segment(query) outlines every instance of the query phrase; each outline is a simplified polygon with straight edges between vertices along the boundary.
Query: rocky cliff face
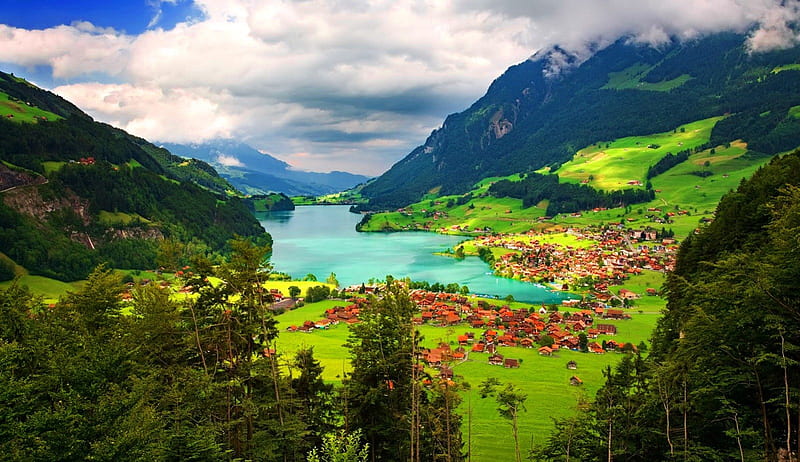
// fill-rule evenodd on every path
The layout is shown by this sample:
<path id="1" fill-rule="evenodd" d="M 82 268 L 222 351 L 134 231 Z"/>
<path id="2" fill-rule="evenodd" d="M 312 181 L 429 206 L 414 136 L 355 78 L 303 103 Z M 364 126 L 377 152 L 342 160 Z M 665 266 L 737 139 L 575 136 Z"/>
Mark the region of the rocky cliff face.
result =
<path id="1" fill-rule="evenodd" d="M 37 184 L 42 184 L 46 182 L 45 178 L 35 174 L 11 169 L 0 162 L 0 192 L 10 190 L 22 186 Z"/>
<path id="2" fill-rule="evenodd" d="M 40 193 L 39 189 L 29 184 L 5 191 L 2 197 L 5 204 L 18 212 L 41 221 L 49 221 L 53 214 L 66 211 L 78 218 L 83 226 L 89 225 L 92 219 L 89 210 L 89 202 L 68 191 L 59 197 L 46 197 Z"/>

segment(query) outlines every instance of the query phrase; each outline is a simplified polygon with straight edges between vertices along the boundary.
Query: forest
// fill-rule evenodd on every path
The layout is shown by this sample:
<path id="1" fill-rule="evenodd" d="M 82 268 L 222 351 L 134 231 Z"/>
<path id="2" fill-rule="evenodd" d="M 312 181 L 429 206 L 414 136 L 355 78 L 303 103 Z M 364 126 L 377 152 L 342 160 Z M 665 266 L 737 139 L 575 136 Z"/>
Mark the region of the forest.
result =
<path id="1" fill-rule="evenodd" d="M 569 183 L 559 183 L 559 178 L 557 174 L 544 175 L 533 172 L 528 174 L 520 181 L 500 180 L 492 185 L 487 192 L 496 197 L 510 197 L 523 200 L 523 207 L 531 207 L 546 199 L 549 201 L 546 213 L 550 217 L 560 213 L 570 213 L 593 209 L 598 207 L 611 208 L 652 201 L 656 194 L 650 189 L 627 189 L 608 192 L 598 191 L 588 186 Z"/>

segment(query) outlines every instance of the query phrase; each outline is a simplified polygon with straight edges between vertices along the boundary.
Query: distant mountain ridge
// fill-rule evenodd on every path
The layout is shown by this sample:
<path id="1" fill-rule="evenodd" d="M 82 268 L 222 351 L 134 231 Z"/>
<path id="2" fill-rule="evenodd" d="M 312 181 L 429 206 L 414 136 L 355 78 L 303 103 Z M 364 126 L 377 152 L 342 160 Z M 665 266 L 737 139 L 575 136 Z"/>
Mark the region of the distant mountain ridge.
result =
<path id="1" fill-rule="evenodd" d="M 293 170 L 290 164 L 263 153 L 244 143 L 232 140 L 216 140 L 198 144 L 180 144 L 166 143 L 162 146 L 174 154 L 187 158 L 194 158 L 210 163 L 225 178 L 240 190 L 249 194 L 265 194 L 271 192 L 276 192 L 292 195 L 324 195 L 349 189 L 370 179 L 366 176 L 338 171 L 323 173 Z"/>
<path id="2" fill-rule="evenodd" d="M 800 122 L 793 108 L 800 104 L 800 47 L 750 55 L 745 46 L 746 35 L 722 33 L 682 43 L 674 42 L 658 49 L 621 40 L 599 51 L 579 65 L 558 71 L 553 67 L 554 57 L 565 55 L 562 50 L 555 49 L 535 56 L 510 68 L 492 83 L 484 96 L 463 112 L 449 115 L 440 128 L 434 130 L 425 142 L 364 188 L 361 193 L 370 200 L 365 209 L 380 210 L 403 206 L 416 201 L 426 194 L 462 194 L 483 178 L 530 172 L 545 166 L 557 167 L 571 157 L 581 147 L 622 137 L 664 131 L 689 122 L 726 114 L 734 114 L 714 128 L 712 143 L 725 143 L 741 138 L 755 151 L 771 155 L 800 146 Z"/>

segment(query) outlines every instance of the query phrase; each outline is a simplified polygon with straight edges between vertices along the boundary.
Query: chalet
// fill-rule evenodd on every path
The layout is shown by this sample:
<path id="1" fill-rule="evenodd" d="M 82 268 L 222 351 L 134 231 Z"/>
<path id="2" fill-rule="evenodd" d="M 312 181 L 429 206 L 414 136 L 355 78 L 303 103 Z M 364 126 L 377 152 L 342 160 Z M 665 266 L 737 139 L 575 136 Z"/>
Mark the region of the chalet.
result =
<path id="1" fill-rule="evenodd" d="M 625 314 L 624 310 L 618 309 L 607 309 L 603 316 L 604 319 L 629 319 L 631 315 Z"/>
<path id="2" fill-rule="evenodd" d="M 456 314 L 451 312 L 446 315 L 442 321 L 443 326 L 444 325 L 453 325 L 459 323 L 461 320 L 460 316 Z"/>
<path id="3" fill-rule="evenodd" d="M 554 350 L 552 348 L 545 346 L 538 348 L 538 353 L 543 356 L 551 356 Z"/>
<path id="4" fill-rule="evenodd" d="M 474 352 L 484 352 L 485 348 L 485 344 L 483 342 L 479 342 L 475 344 L 472 347 L 471 351 Z"/>
<path id="5" fill-rule="evenodd" d="M 520 366 L 519 361 L 516 359 L 506 358 L 503 363 L 504 368 L 519 368 Z"/>
<path id="6" fill-rule="evenodd" d="M 562 340 L 559 344 L 560 346 L 573 350 L 578 350 L 580 344 L 579 339 L 574 337 L 569 337 L 571 338 L 566 338 Z"/>
<path id="7" fill-rule="evenodd" d="M 595 327 L 599 332 L 599 334 L 610 335 L 616 335 L 617 333 L 617 328 L 615 325 L 609 324 L 599 324 Z"/>
<path id="8" fill-rule="evenodd" d="M 439 377 L 443 379 L 452 379 L 454 374 L 452 368 L 451 368 L 447 366 L 442 366 L 439 371 Z"/>
<path id="9" fill-rule="evenodd" d="M 566 364 L 566 368 L 570 370 L 575 370 L 577 369 L 577 365 L 576 361 L 572 360 Z"/>
<path id="10" fill-rule="evenodd" d="M 619 290 L 619 295 L 621 298 L 631 300 L 640 298 L 639 294 L 623 288 Z"/>
<path id="11" fill-rule="evenodd" d="M 652 288 L 647 288 L 646 291 L 647 295 L 650 296 L 654 296 L 658 295 L 658 293 L 656 289 Z"/>
<path id="12" fill-rule="evenodd" d="M 572 375 L 574 376 L 570 377 L 570 385 L 575 386 L 580 386 L 584 383 L 583 382 L 579 377 Z"/>
<path id="13" fill-rule="evenodd" d="M 326 319 L 322 320 L 319 320 L 314 323 L 314 327 L 318 329 L 326 329 L 331 325 L 331 321 L 330 321 Z"/>
<path id="14" fill-rule="evenodd" d="M 471 322 L 471 327 L 474 328 L 482 328 L 484 327 L 486 323 L 484 320 L 480 319 L 476 320 Z"/>
<path id="15" fill-rule="evenodd" d="M 593 353 L 599 354 L 603 354 L 606 352 L 605 351 L 601 345 L 596 342 L 589 342 L 587 346 L 588 350 Z"/>
<path id="16" fill-rule="evenodd" d="M 522 338 L 519 343 L 521 347 L 528 348 L 532 348 L 534 344 L 534 343 L 533 339 L 529 338 L 525 337 L 527 338 Z"/>
<path id="17" fill-rule="evenodd" d="M 490 365 L 503 365 L 504 363 L 504 357 L 499 354 L 495 354 L 491 356 L 488 359 Z"/>

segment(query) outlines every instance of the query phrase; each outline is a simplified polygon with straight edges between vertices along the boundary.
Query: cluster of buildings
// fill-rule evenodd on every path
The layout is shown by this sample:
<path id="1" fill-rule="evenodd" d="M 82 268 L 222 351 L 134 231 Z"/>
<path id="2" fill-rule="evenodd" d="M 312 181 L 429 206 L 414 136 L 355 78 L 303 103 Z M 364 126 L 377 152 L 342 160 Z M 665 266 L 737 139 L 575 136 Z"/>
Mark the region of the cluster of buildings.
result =
<path id="1" fill-rule="evenodd" d="M 582 280 L 589 280 L 610 283 L 619 283 L 631 275 L 646 270 L 669 271 L 674 268 L 677 245 L 673 238 L 659 239 L 655 230 L 633 230 L 616 227 L 608 227 L 601 229 L 568 229 L 567 233 L 593 244 L 579 247 L 542 242 L 536 239 L 534 234 L 525 240 L 513 235 L 490 235 L 478 237 L 476 241 L 479 246 L 504 248 L 511 251 L 495 261 L 494 269 L 497 274 L 532 282 L 575 284 Z"/>

